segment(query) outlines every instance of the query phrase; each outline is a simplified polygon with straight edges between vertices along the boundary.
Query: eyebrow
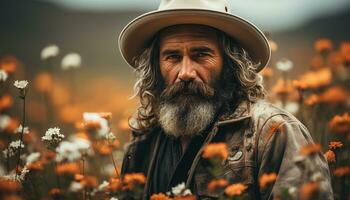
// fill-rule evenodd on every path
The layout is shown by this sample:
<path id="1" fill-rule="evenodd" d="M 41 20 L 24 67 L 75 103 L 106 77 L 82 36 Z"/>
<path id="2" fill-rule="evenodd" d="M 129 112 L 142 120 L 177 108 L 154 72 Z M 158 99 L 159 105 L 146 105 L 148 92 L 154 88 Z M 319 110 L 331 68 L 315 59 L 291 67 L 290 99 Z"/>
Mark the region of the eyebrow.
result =
<path id="1" fill-rule="evenodd" d="M 208 47 L 204 46 L 199 46 L 201 47 L 195 47 L 190 49 L 191 52 L 205 52 L 214 53 L 214 50 Z"/>

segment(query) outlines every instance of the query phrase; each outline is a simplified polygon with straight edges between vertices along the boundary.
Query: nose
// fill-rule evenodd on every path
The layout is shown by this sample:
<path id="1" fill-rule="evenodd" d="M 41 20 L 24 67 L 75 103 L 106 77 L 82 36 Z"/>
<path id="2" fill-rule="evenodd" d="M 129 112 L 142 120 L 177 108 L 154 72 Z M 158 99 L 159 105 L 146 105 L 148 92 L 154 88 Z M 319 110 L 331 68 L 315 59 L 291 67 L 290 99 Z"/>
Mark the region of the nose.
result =
<path id="1" fill-rule="evenodd" d="M 181 67 L 181 68 L 178 75 L 178 81 L 186 81 L 186 82 L 195 80 L 197 76 L 197 73 L 195 69 L 192 61 L 191 60 L 188 56 L 184 56 L 182 60 Z"/>

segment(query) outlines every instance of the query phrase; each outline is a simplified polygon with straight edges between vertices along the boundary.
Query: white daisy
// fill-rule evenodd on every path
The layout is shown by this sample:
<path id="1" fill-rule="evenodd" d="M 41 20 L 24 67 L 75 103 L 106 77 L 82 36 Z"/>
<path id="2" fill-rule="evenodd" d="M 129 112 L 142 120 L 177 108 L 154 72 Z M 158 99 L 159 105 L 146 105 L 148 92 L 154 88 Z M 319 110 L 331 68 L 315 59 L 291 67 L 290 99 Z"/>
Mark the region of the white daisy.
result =
<path id="1" fill-rule="evenodd" d="M 15 87 L 19 89 L 25 89 L 27 87 L 28 83 L 28 81 L 26 80 L 22 80 L 20 81 L 16 80 L 14 84 Z"/>
<path id="2" fill-rule="evenodd" d="M 79 54 L 75 53 L 72 53 L 65 55 L 61 62 L 61 66 L 63 70 L 66 70 L 70 68 L 79 68 L 81 65 L 81 56 Z"/>
<path id="3" fill-rule="evenodd" d="M 293 66 L 293 62 L 289 60 L 284 58 L 285 59 L 282 59 L 276 63 L 276 66 L 278 70 L 286 72 L 287 71 L 291 70 Z"/>
<path id="4" fill-rule="evenodd" d="M 8 77 L 8 75 L 6 71 L 1 69 L 0 72 L 0 81 L 6 81 Z"/>

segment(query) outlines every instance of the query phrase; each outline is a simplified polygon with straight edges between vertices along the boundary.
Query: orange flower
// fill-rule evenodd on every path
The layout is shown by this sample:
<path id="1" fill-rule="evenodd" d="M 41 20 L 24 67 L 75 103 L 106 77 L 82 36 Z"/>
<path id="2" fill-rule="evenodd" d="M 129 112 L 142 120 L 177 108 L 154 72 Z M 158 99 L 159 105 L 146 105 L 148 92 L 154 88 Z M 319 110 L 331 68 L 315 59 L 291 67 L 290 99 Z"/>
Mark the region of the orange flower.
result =
<path id="1" fill-rule="evenodd" d="M 129 123 L 128 119 L 123 119 L 119 121 L 117 127 L 118 125 L 118 127 L 121 131 L 126 132 L 130 131 Z"/>
<path id="2" fill-rule="evenodd" d="M 263 189 L 269 184 L 274 183 L 277 177 L 277 174 L 275 173 L 271 173 L 269 174 L 264 174 L 260 177 L 259 182 L 259 186 L 260 184 L 261 189 Z"/>
<path id="3" fill-rule="evenodd" d="M 219 189 L 226 187 L 228 185 L 228 181 L 224 179 L 215 179 L 213 180 L 212 180 L 209 182 L 207 187 L 210 192 L 213 192 Z"/>
<path id="4" fill-rule="evenodd" d="M 166 195 L 162 193 L 158 193 L 160 194 L 153 194 L 150 198 L 150 200 L 171 200 L 171 198 Z"/>
<path id="5" fill-rule="evenodd" d="M 300 149 L 300 154 L 306 156 L 315 154 L 320 152 L 321 150 L 321 145 L 319 144 L 308 144 L 304 146 Z"/>
<path id="6" fill-rule="evenodd" d="M 343 42 L 340 46 L 340 52 L 345 62 L 345 64 L 348 64 L 350 61 L 350 42 Z"/>
<path id="7" fill-rule="evenodd" d="M 19 182 L 11 180 L 0 178 L 0 193 L 1 191 L 4 192 L 15 192 L 20 191 L 21 187 L 21 184 L 20 186 Z"/>
<path id="8" fill-rule="evenodd" d="M 72 175 L 72 176 L 78 173 L 79 173 L 80 169 L 79 164 L 75 163 L 65 163 L 57 165 L 55 170 L 58 175 Z"/>
<path id="9" fill-rule="evenodd" d="M 61 189 L 57 188 L 53 188 L 49 191 L 49 195 L 54 198 L 57 197 L 61 196 L 63 193 L 63 191 Z"/>
<path id="10" fill-rule="evenodd" d="M 331 51 L 333 47 L 332 41 L 328 39 L 323 38 L 318 40 L 317 40 L 314 45 L 315 51 L 321 53 Z"/>
<path id="11" fill-rule="evenodd" d="M 340 148 L 343 146 L 343 143 L 339 141 L 331 141 L 329 145 L 330 150 L 331 149 L 335 149 Z"/>
<path id="12" fill-rule="evenodd" d="M 7 126 L 4 131 L 4 132 L 11 133 L 11 134 L 15 132 L 15 131 L 19 126 L 19 121 L 17 119 L 11 118 Z"/>
<path id="13" fill-rule="evenodd" d="M 109 180 L 109 184 L 110 183 L 106 189 L 107 191 L 114 192 L 118 191 L 122 189 L 122 183 L 120 179 L 118 178 L 112 178 Z"/>
<path id="14" fill-rule="evenodd" d="M 19 61 L 16 57 L 12 56 L 8 56 L 4 57 L 4 58 L 0 60 L 0 69 L 2 69 L 8 73 L 9 74 L 11 74 L 15 72 L 17 67 L 21 65 Z"/>
<path id="15" fill-rule="evenodd" d="M 13 103 L 13 100 L 11 96 L 9 95 L 5 95 L 1 97 L 0 98 L 0 111 L 5 110 L 11 107 Z"/>
<path id="16" fill-rule="evenodd" d="M 266 78 L 270 78 L 273 74 L 273 71 L 270 67 L 266 67 L 260 72 L 262 76 Z"/>
<path id="17" fill-rule="evenodd" d="M 35 87 L 39 92 L 48 92 L 52 90 L 53 86 L 53 79 L 50 73 L 44 72 L 45 73 L 40 73 L 36 76 L 34 81 Z"/>
<path id="18" fill-rule="evenodd" d="M 132 190 L 134 188 L 135 184 L 142 185 L 144 185 L 146 181 L 146 177 L 141 173 L 129 173 L 131 174 L 126 174 L 123 179 L 123 183 L 126 184 L 126 188 L 130 190 Z"/>
<path id="19" fill-rule="evenodd" d="M 343 64 L 344 60 L 342 54 L 339 52 L 333 52 L 329 55 L 328 59 L 332 65 L 333 66 L 338 66 Z"/>
<path id="20" fill-rule="evenodd" d="M 300 81 L 307 85 L 307 88 L 315 89 L 321 87 L 326 86 L 330 84 L 332 80 L 332 74 L 330 69 L 328 68 L 321 68 L 321 69 L 305 73 L 304 74 L 300 76 L 299 81 Z"/>
<path id="21" fill-rule="evenodd" d="M 228 186 L 225 190 L 225 194 L 231 197 L 233 196 L 237 196 L 242 194 L 247 188 L 247 186 L 243 184 L 239 183 L 235 184 L 233 184 Z"/>
<path id="22" fill-rule="evenodd" d="M 301 188 L 300 189 L 300 199 L 303 200 L 308 200 L 313 199 L 313 198 L 319 187 L 319 183 L 317 182 L 310 182 L 303 184 Z"/>
<path id="23" fill-rule="evenodd" d="M 326 159 L 328 163 L 335 163 L 336 162 L 335 158 L 335 154 L 332 150 L 328 150 L 324 155 L 324 156 Z"/>
<path id="24" fill-rule="evenodd" d="M 330 121 L 328 125 L 329 125 L 330 130 L 332 133 L 341 134 L 346 134 L 350 132 L 350 115 L 347 113 L 342 114 L 344 115 L 337 115 L 333 117 Z"/>
<path id="25" fill-rule="evenodd" d="M 228 156 L 228 149 L 226 144 L 224 143 L 210 143 L 212 144 L 208 144 L 204 149 L 203 154 L 203 158 L 210 159 L 215 157 L 220 159 L 222 160 L 226 160 Z"/>
<path id="26" fill-rule="evenodd" d="M 320 98 L 322 103 L 337 104 L 342 103 L 346 103 L 349 97 L 348 93 L 347 92 L 344 88 L 337 86 L 335 86 L 328 89 L 320 95 Z"/>
<path id="27" fill-rule="evenodd" d="M 113 150 L 112 146 L 109 145 L 107 141 L 98 141 L 96 142 L 95 142 L 93 146 L 96 151 L 102 155 L 110 155 L 113 151 Z"/>
<path id="28" fill-rule="evenodd" d="M 350 174 L 350 166 L 342 166 L 344 167 L 339 167 L 333 170 L 333 174 L 338 177 L 342 177 Z"/>

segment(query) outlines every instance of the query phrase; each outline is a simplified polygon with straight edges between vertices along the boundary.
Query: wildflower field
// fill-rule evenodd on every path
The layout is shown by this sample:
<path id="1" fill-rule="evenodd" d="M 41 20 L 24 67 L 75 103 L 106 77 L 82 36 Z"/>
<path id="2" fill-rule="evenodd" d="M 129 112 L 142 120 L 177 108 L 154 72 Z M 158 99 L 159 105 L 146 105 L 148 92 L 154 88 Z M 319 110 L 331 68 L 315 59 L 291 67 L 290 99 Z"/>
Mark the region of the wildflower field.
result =
<path id="1" fill-rule="evenodd" d="M 27 199 L 33 200 L 42 199 L 141 199 L 146 179 L 145 175 L 140 173 L 128 174 L 121 178 L 119 174 L 125 149 L 131 139 L 128 124 L 128 119 L 134 104 L 118 105 L 125 108 L 125 112 L 116 112 L 112 110 L 101 110 L 75 99 L 75 94 L 79 86 L 77 71 L 83 66 L 83 58 L 77 53 L 62 54 L 58 46 L 50 44 L 39 53 L 43 67 L 32 76 L 26 76 L 26 69 L 23 62 L 13 55 L 0 55 L 0 199 L 8 200 Z M 300 166 L 308 181 L 299 188 L 287 188 L 278 199 L 316 199 L 319 187 L 318 183 L 322 178 L 313 170 L 309 158 L 321 152 L 328 162 L 332 179 L 332 185 L 335 199 L 350 199 L 350 193 L 350 72 L 350 42 L 334 43 L 328 39 L 320 39 L 314 42 L 314 56 L 310 58 L 309 68 L 304 73 L 291 77 L 289 72 L 299 66 L 293 66 L 293 59 L 275 57 L 274 53 L 278 48 L 276 43 L 270 39 L 270 45 L 273 51 L 272 59 L 268 67 L 261 72 L 268 95 L 267 100 L 292 113 L 308 128 L 314 139 L 316 145 L 309 145 L 300 149 L 300 154 L 295 156 L 297 162 L 303 162 Z M 232 183 L 224 179 L 214 179 L 208 183 L 208 190 L 218 192 L 220 199 L 245 199 L 245 192 L 248 186 L 241 183 Z M 205 148 L 202 157 L 210 162 L 209 172 L 215 176 L 221 172 L 220 164 L 228 158 L 227 146 L 222 143 L 212 143 Z M 182 183 L 165 194 L 153 194 L 151 200 L 188 199 L 197 199 Z M 272 173 L 260 177 L 259 184 L 262 189 L 274 183 L 278 174 Z M 111 102 L 127 95 L 121 94 L 114 94 Z M 91 87 L 91 99 L 96 99 L 94 90 L 99 87 Z M 104 107 L 114 107 L 112 103 Z M 99 103 L 89 100 L 90 104 Z M 271 130 L 272 134 L 278 130 Z"/>

